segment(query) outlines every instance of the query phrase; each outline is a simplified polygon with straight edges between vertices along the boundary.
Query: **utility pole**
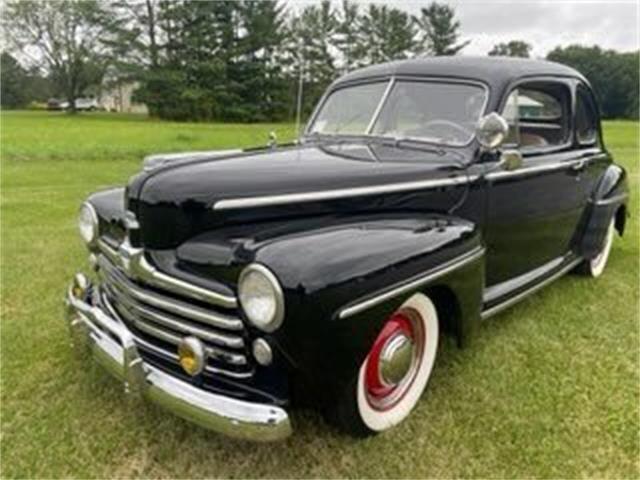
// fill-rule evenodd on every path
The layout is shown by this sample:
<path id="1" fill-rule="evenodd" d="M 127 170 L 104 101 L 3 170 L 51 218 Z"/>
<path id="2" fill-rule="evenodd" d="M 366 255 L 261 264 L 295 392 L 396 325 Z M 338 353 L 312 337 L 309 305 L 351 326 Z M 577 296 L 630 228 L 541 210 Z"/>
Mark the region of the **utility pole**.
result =
<path id="1" fill-rule="evenodd" d="M 298 141 L 301 136 L 301 123 L 303 90 L 304 80 L 304 45 L 301 37 L 300 36 L 298 47 L 299 71 L 299 77 L 297 98 L 296 117 L 296 130 Z"/>

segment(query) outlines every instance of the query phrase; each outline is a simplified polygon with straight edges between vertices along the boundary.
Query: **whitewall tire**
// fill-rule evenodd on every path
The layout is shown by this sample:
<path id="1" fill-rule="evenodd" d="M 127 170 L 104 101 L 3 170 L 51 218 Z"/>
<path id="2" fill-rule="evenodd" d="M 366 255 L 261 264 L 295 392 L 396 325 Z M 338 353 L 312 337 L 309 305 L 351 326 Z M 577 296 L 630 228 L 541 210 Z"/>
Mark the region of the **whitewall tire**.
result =
<path id="1" fill-rule="evenodd" d="M 430 378 L 436 357 L 439 337 L 439 327 L 436 309 L 431 300 L 423 294 L 415 294 L 387 319 L 371 349 L 337 407 L 339 426 L 353 434 L 360 436 L 375 434 L 390 429 L 407 418 L 418 402 Z"/>
<path id="2" fill-rule="evenodd" d="M 615 232 L 615 219 L 612 219 L 608 227 L 603 247 L 596 257 L 590 260 L 586 260 L 581 266 L 581 273 L 594 278 L 601 276 L 607 264 L 611 249 Z"/>

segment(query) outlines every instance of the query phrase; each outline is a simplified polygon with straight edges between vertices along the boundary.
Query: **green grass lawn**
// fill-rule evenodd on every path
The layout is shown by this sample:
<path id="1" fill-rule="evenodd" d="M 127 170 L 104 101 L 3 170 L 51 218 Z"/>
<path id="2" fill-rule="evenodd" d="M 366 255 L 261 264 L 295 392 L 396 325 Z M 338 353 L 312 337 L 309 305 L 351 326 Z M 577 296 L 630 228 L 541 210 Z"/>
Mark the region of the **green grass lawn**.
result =
<path id="1" fill-rule="evenodd" d="M 449 340 L 443 342 L 430 387 L 408 421 L 393 431 L 367 440 L 355 440 L 337 433 L 313 412 L 293 412 L 295 434 L 280 444 L 257 445 L 234 441 L 195 427 L 152 406 L 133 406 L 123 397 L 121 386 L 92 364 L 83 364 L 72 354 L 63 317 L 62 296 L 71 275 L 87 266 L 85 251 L 76 232 L 76 212 L 81 201 L 93 190 L 121 183 L 138 170 L 142 155 L 155 152 L 265 144 L 269 130 L 276 129 L 284 140 L 293 133 L 290 125 L 184 124 L 157 122 L 138 117 L 92 114 L 72 118 L 64 114 L 13 112 L 1 115 L 1 356 L 1 443 L 2 477 L 455 477 L 581 477 L 640 478 L 640 360 L 639 325 L 638 122 L 612 122 L 605 124 L 605 139 L 617 160 L 629 170 L 632 189 L 632 209 L 625 238 L 616 240 L 607 271 L 596 281 L 570 275 L 484 324 L 474 344 L 461 351 Z"/>

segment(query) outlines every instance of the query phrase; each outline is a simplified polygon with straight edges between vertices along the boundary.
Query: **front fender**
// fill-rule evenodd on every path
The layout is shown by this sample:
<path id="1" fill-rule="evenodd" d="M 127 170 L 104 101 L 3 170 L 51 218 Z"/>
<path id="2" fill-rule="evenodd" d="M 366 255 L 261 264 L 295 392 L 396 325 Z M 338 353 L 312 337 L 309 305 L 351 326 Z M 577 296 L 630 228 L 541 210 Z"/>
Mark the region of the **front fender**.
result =
<path id="1" fill-rule="evenodd" d="M 480 232 L 473 223 L 459 218 L 436 215 L 409 216 L 397 215 L 378 215 L 365 218 L 331 218 L 300 229 L 292 224 L 270 233 L 263 232 L 243 242 L 242 255 L 245 260 L 261 263 L 273 271 L 281 283 L 286 297 L 286 319 L 280 330 L 274 334 L 274 339 L 289 359 L 316 387 L 333 388 L 346 382 L 364 359 L 383 322 L 407 298 L 417 291 L 428 292 L 451 329 L 463 340 L 470 336 L 479 318 L 484 272 Z M 457 262 L 474 254 L 473 261 Z"/>

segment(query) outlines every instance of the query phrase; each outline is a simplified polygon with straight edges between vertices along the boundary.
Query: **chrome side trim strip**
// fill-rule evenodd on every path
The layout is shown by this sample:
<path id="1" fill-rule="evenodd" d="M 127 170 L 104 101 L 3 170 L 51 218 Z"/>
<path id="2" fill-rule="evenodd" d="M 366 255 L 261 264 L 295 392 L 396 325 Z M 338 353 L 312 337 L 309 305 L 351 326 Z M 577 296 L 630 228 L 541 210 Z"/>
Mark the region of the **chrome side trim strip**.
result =
<path id="1" fill-rule="evenodd" d="M 450 261 L 441 266 L 426 273 L 410 281 L 341 310 L 337 317 L 341 319 L 346 318 L 361 312 L 399 295 L 409 292 L 421 286 L 445 275 L 459 268 L 480 258 L 484 255 L 485 250 L 482 246 L 477 248 Z"/>
<path id="2" fill-rule="evenodd" d="M 582 260 L 581 258 L 577 258 L 566 265 L 543 281 L 497 305 L 494 306 L 481 312 L 481 319 L 483 320 L 492 316 L 520 301 L 539 290 L 560 277 L 578 265 Z"/>
<path id="3" fill-rule="evenodd" d="M 232 297 L 197 286 L 190 283 L 170 276 L 158 270 L 146 260 L 144 249 L 132 247 L 126 239 L 119 247 L 117 251 L 108 245 L 104 240 L 100 239 L 97 244 L 99 248 L 115 265 L 119 265 L 131 277 L 170 291 L 229 308 L 234 308 L 238 305 L 236 298 Z"/>
<path id="4" fill-rule="evenodd" d="M 101 256 L 98 261 L 102 278 L 109 284 L 120 284 L 124 286 L 127 291 L 123 291 L 130 299 L 139 301 L 153 307 L 159 308 L 164 310 L 187 318 L 205 323 L 211 326 L 228 330 L 238 331 L 243 330 L 243 324 L 241 319 L 220 314 L 197 307 L 180 301 L 173 298 L 164 297 L 156 293 L 141 288 L 129 280 L 113 266 L 106 258 Z"/>
<path id="5" fill-rule="evenodd" d="M 476 180 L 479 176 L 458 175 L 454 177 L 416 181 L 375 186 L 359 187 L 301 193 L 297 193 L 274 195 L 228 199 L 223 199 L 215 202 L 212 208 L 216 210 L 226 210 L 277 205 L 315 201 L 331 200 L 351 197 L 401 192 L 429 188 L 435 188 L 462 185 Z"/>
<path id="6" fill-rule="evenodd" d="M 485 177 L 490 180 L 498 180 L 504 178 L 509 178 L 523 176 L 536 173 L 546 172 L 567 169 L 584 164 L 590 159 L 580 158 L 574 160 L 563 162 L 558 162 L 550 164 L 541 165 L 530 167 L 526 167 L 510 171 L 499 171 L 488 173 Z"/>

